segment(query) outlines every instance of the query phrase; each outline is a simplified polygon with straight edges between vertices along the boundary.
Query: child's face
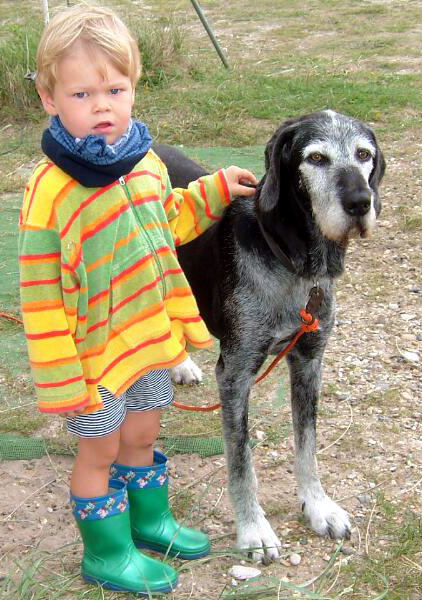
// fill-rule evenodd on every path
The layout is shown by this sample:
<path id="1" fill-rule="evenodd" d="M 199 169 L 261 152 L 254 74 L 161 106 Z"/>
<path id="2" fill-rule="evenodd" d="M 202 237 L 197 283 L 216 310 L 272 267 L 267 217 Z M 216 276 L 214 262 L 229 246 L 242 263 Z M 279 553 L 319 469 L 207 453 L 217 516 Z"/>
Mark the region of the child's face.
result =
<path id="1" fill-rule="evenodd" d="M 115 68 L 105 53 L 100 50 L 89 51 L 82 43 L 76 42 L 69 53 L 58 64 L 57 79 L 52 96 L 43 90 L 39 91 L 44 108 L 50 116 L 59 116 L 64 126 L 73 137 L 82 138 L 91 134 L 105 136 L 107 144 L 113 144 L 127 131 L 134 99 L 134 90 L 130 79 Z"/>

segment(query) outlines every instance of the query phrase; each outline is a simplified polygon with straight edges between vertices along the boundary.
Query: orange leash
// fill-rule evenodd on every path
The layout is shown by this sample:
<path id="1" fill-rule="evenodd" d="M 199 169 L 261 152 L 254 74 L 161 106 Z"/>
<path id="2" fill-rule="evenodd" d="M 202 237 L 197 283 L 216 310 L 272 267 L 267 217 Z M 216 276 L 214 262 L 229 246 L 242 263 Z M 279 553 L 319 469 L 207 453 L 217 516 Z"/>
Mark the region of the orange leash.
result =
<path id="1" fill-rule="evenodd" d="M 254 381 L 257 383 L 263 380 L 273 369 L 278 363 L 294 346 L 303 334 L 315 332 L 319 329 L 319 323 L 318 319 L 314 318 L 312 314 L 304 309 L 299 311 L 302 322 L 301 327 L 294 337 L 289 343 L 276 357 L 262 375 L 261 375 Z M 205 407 L 199 406 L 186 405 L 178 402 L 173 402 L 173 406 L 186 411 L 203 412 L 208 412 L 213 411 L 221 407 L 221 403 L 219 403 Z"/>
<path id="2" fill-rule="evenodd" d="M 182 403 L 176 402 L 174 402 L 171 404 L 177 408 L 188 411 L 199 412 L 210 412 L 215 410 L 221 407 L 221 403 L 213 404 L 215 405 L 205 406 L 204 407 L 200 406 L 186 405 Z"/>
<path id="3" fill-rule="evenodd" d="M 0 313 L 0 317 L 10 320 L 11 320 L 18 323 L 23 324 L 23 321 L 14 316 L 7 313 L 1 312 Z"/>

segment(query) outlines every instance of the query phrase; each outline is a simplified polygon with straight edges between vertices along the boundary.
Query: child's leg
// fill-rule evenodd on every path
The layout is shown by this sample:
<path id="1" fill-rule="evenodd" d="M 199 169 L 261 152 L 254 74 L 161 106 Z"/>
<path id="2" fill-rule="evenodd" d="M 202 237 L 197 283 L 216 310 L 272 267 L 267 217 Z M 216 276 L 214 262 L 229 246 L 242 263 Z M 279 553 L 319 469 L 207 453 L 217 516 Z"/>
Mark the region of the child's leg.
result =
<path id="1" fill-rule="evenodd" d="M 127 482 L 130 510 L 132 537 L 138 547 L 150 549 L 187 559 L 196 559 L 207 555 L 210 550 L 210 541 L 204 533 L 187 528 L 174 519 L 169 505 L 167 467 L 167 458 L 161 453 L 153 450 L 159 431 L 161 409 L 135 411 L 136 402 L 132 398 L 131 410 L 127 412 L 125 420 L 121 426 L 120 448 L 117 463 L 111 468 L 112 476 Z M 141 397 L 138 406 L 143 406 Z"/>
<path id="2" fill-rule="evenodd" d="M 73 468 L 71 484 L 71 502 L 74 516 L 83 541 L 84 551 L 82 562 L 82 574 L 86 580 L 116 591 L 140 593 L 146 595 L 157 592 L 170 592 L 177 583 L 177 573 L 174 569 L 140 553 L 135 547 L 131 535 L 131 528 L 126 486 L 122 481 L 110 480 L 110 465 L 118 458 L 121 433 L 120 429 L 127 413 L 124 399 L 115 397 L 103 388 L 99 388 L 105 407 L 96 413 L 68 418 L 68 429 L 79 437 L 79 450 Z"/>
<path id="3" fill-rule="evenodd" d="M 86 438 L 78 437 L 78 453 L 74 463 L 71 479 L 71 493 L 75 496 L 83 498 L 91 498 L 106 495 L 108 491 L 109 472 L 111 464 L 118 458 L 120 439 L 120 429 L 102 437 Z"/>
<path id="4" fill-rule="evenodd" d="M 155 443 L 159 433 L 161 413 L 160 409 L 138 412 L 127 412 L 125 419 L 120 428 L 120 444 L 118 456 L 116 462 L 123 465 L 138 466 L 150 466 L 154 464 L 153 452 Z"/>

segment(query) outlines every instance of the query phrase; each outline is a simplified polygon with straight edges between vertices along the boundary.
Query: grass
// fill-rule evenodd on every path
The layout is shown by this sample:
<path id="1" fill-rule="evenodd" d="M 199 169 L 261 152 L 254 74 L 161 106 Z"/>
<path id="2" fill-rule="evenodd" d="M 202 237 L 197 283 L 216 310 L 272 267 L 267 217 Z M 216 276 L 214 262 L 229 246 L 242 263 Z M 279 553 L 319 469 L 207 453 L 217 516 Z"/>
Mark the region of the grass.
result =
<path id="1" fill-rule="evenodd" d="M 377 590 L 381 591 L 387 582 L 388 590 L 388 600 L 404 600 L 410 598 L 412 593 L 416 594 L 422 590 L 422 570 L 421 566 L 422 550 L 422 520 L 419 514 L 410 512 L 405 502 L 399 503 L 395 506 L 381 497 L 379 506 L 377 503 L 378 515 L 378 524 L 377 539 L 386 541 L 386 547 L 370 546 L 370 554 L 361 561 L 353 561 L 346 565 L 341 576 L 341 583 L 353 581 L 349 598 L 354 600 L 367 598 L 366 594 Z"/>
<path id="2" fill-rule="evenodd" d="M 141 15 L 128 1 L 119 3 L 121 14 L 127 13 L 130 26 L 137 39 L 144 65 L 143 75 L 138 85 L 135 116 L 147 122 L 154 137 L 163 142 L 194 146 L 221 145 L 237 146 L 266 143 L 274 129 L 284 118 L 329 107 L 375 123 L 379 136 L 390 135 L 415 127 L 422 106 L 422 99 L 419 93 L 422 77 L 417 70 L 400 72 L 397 61 L 404 49 L 419 60 L 418 45 L 405 43 L 407 38 L 414 35 L 413 26 L 422 12 L 415 6 L 405 19 L 395 5 L 390 16 L 383 6 L 361 5 L 343 0 L 335 3 L 336 13 L 322 23 L 320 11 L 305 7 L 301 10 L 294 9 L 286 2 L 264 4 L 260 9 L 250 0 L 246 4 L 248 18 L 239 14 L 236 7 L 225 5 L 223 13 L 230 22 L 230 30 L 248 29 L 253 39 L 257 34 L 252 19 L 258 24 L 267 17 L 264 9 L 274 11 L 272 33 L 275 39 L 255 56 L 255 43 L 243 48 L 225 37 L 228 30 L 226 25 L 218 32 L 221 44 L 230 48 L 230 71 L 223 68 L 194 14 L 179 11 L 175 1 L 155 3 L 154 14 Z M 25 72 L 35 70 L 35 52 L 41 29 L 40 14 L 23 2 L 8 2 L 8 18 L 0 22 L 0 131 L 5 137 L 0 168 L 0 193 L 23 188 L 27 175 L 23 165 L 40 155 L 39 139 L 46 122 L 32 81 L 24 79 Z M 308 52 L 295 50 L 305 30 L 312 45 Z M 210 19 L 222 1 L 204 6 Z M 370 19 L 378 18 L 379 32 L 374 36 Z M 312 37 L 314 28 L 320 28 L 326 34 Z M 60 2 L 52 1 L 51 10 L 60 8 Z M 340 52 L 338 38 L 340 31 L 344 41 Z M 418 222 L 413 221 L 408 227 L 418 227 Z M 395 60 L 389 61 L 389 47 Z M 388 27 L 398 28 L 393 34 Z"/>
<path id="3" fill-rule="evenodd" d="M 404 216 L 402 223 L 402 228 L 404 232 L 410 233 L 418 230 L 422 230 L 422 214 L 420 210 L 418 214 L 415 210 L 413 213 L 408 214 Z"/>
<path id="4" fill-rule="evenodd" d="M 34 409 L 30 410 L 22 408 L 11 410 L 2 417 L 0 424 L 0 432 L 5 433 L 17 433 L 28 436 L 37 432 L 49 420 L 40 414 L 34 414 Z"/>
<path id="5" fill-rule="evenodd" d="M 0 102 L 2 106 L 2 117 L 5 122 L 18 119 L 24 115 L 28 119 L 39 116 L 39 103 L 38 96 L 32 81 L 25 78 L 26 74 L 35 70 L 35 55 L 41 31 L 41 27 L 16 24 L 9 24 L 2 32 L 0 44 Z"/>
<path id="6" fill-rule="evenodd" d="M 134 21 L 129 21 L 128 25 L 135 34 L 141 56 L 142 66 L 142 72 L 140 83 L 146 87 L 150 87 L 167 85 L 169 81 L 177 72 L 177 66 L 183 59 L 183 35 L 181 29 L 174 25 L 170 19 L 163 18 L 156 22 L 147 24 Z"/>

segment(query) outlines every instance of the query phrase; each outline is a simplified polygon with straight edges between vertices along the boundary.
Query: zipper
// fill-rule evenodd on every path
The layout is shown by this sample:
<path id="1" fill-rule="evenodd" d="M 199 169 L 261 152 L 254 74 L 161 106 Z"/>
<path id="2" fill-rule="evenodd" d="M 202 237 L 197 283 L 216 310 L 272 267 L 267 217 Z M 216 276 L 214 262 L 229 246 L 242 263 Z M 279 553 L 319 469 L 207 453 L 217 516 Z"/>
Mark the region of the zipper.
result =
<path id="1" fill-rule="evenodd" d="M 135 208 L 132 200 L 131 195 L 127 186 L 124 176 L 119 177 L 119 183 L 123 188 L 127 198 L 132 211 L 138 224 L 143 232 L 147 241 L 147 243 L 154 258 L 156 265 L 158 271 L 160 276 L 162 287 L 163 297 L 163 301 L 168 293 L 167 292 L 166 283 L 163 270 L 158 256 L 154 247 L 154 245 L 144 225 L 141 220 L 139 215 Z"/>

